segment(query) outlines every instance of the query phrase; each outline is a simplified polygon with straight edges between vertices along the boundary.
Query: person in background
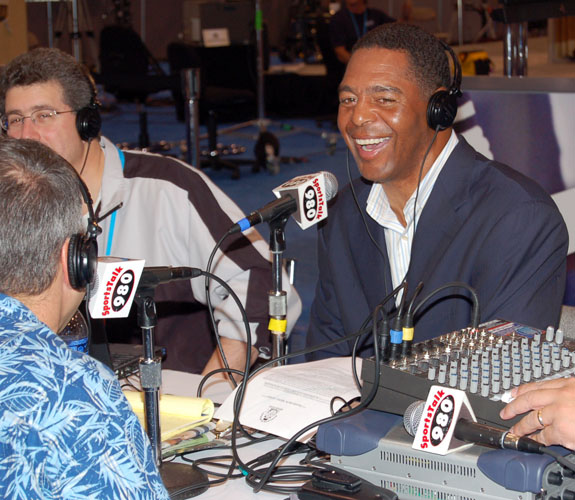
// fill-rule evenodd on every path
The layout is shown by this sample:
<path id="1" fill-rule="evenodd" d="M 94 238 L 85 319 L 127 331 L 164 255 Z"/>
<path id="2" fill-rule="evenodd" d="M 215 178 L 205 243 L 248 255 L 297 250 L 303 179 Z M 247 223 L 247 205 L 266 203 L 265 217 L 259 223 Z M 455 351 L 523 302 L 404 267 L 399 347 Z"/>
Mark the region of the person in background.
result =
<path id="1" fill-rule="evenodd" d="M 100 254 L 145 260 L 145 266 L 182 266 L 206 269 L 209 257 L 217 242 L 235 222 L 245 217 L 237 205 L 200 171 L 176 159 L 139 151 L 122 151 L 100 133 L 100 118 L 95 84 L 85 69 L 70 55 L 56 49 L 40 48 L 15 58 L 0 70 L 0 111 L 2 127 L 10 137 L 32 139 L 46 144 L 71 163 L 87 185 L 94 198 L 95 212 L 103 233 L 98 237 Z M 224 366 L 216 345 L 208 312 L 204 278 L 158 285 L 155 293 L 158 315 L 155 343 L 168 349 L 163 367 L 195 373 L 206 372 Z M 273 289 L 269 247 L 254 228 L 243 233 L 228 237 L 216 255 L 211 271 L 226 282 L 235 291 L 247 312 L 253 344 L 252 361 L 258 356 L 258 349 L 269 350 L 271 344 L 268 331 L 268 290 Z M 243 369 L 246 358 L 246 335 L 240 312 L 225 288 L 213 283 L 210 290 L 210 298 L 226 358 L 232 368 Z M 107 320 L 106 326 L 111 342 L 141 340 L 134 306 L 129 320 Z M 287 334 L 292 329 L 301 312 L 301 301 L 284 272 L 284 282 L 287 293 Z"/>
<path id="2" fill-rule="evenodd" d="M 393 22 L 396 20 L 389 16 L 382 11 L 377 9 L 367 7 L 367 0 L 342 0 L 340 10 L 334 14 L 330 20 L 330 36 L 332 45 L 335 53 L 339 61 L 344 64 L 347 64 L 351 56 L 351 49 L 356 42 L 369 31 L 374 28 L 385 23 Z"/>
<path id="3" fill-rule="evenodd" d="M 83 278 L 93 273 L 94 267 L 79 269 L 70 263 L 77 262 L 83 238 L 89 241 L 82 218 L 82 194 L 78 175 L 64 159 L 37 141 L 0 138 L 0 264 L 0 478 L 0 497 L 4 499 L 124 498 L 153 500 L 169 498 L 154 461 L 149 439 L 129 405 L 114 374 L 97 360 L 70 348 L 56 334 L 74 314 L 85 293 Z M 96 248 L 84 254 L 95 265 Z"/>

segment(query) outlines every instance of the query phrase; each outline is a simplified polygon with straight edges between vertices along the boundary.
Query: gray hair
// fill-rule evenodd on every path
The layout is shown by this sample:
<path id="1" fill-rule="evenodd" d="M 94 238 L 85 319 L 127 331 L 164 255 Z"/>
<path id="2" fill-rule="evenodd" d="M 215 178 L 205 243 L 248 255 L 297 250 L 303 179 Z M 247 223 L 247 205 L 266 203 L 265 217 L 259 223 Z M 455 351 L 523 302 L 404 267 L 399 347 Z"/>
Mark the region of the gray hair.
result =
<path id="1" fill-rule="evenodd" d="M 6 94 L 11 88 L 19 86 L 27 86 L 40 83 L 57 82 L 62 88 L 64 101 L 71 109 L 78 110 L 90 105 L 96 99 L 96 87 L 87 69 L 76 61 L 74 57 L 56 48 L 38 48 L 15 58 L 6 65 L 0 69 L 0 114 L 5 114 L 5 106 Z"/>
<path id="2" fill-rule="evenodd" d="M 357 42 L 352 49 L 352 53 L 360 49 L 378 48 L 406 52 L 410 63 L 410 71 L 414 80 L 419 87 L 424 97 L 428 97 L 440 87 L 450 88 L 451 82 L 451 77 L 449 61 L 444 46 L 435 36 L 416 26 L 400 23 L 388 23 L 377 27 L 370 31 Z"/>
<path id="3" fill-rule="evenodd" d="M 0 217 L 3 221 L 0 225 L 0 292 L 9 295 L 37 295 L 45 291 L 52 283 L 56 275 L 61 249 L 67 238 L 84 230 L 82 220 L 82 197 L 77 173 L 67 161 L 39 142 L 25 139 L 0 138 Z"/>

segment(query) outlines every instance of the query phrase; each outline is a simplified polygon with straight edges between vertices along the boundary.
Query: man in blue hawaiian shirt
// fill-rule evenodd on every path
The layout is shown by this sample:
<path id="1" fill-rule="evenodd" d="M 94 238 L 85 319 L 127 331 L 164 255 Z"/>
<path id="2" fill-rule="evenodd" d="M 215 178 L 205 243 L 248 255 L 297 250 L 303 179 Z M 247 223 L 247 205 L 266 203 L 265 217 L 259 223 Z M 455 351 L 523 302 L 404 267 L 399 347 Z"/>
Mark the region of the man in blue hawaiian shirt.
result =
<path id="1" fill-rule="evenodd" d="M 82 200 L 78 176 L 70 165 L 50 149 L 35 141 L 0 138 L 0 311 L 0 499 L 96 498 L 101 499 L 169 499 L 153 459 L 149 440 L 128 404 L 113 373 L 91 357 L 70 349 L 56 334 L 75 312 L 84 294 L 69 271 L 74 264 L 68 257 L 78 250 L 68 243 L 85 236 L 82 221 Z"/>

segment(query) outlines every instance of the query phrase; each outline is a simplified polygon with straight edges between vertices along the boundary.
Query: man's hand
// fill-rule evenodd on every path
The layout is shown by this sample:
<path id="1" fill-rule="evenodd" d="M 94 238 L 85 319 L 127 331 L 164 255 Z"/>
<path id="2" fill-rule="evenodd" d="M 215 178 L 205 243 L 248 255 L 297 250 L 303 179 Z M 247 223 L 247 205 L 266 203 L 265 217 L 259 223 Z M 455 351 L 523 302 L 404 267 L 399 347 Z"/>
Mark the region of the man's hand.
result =
<path id="1" fill-rule="evenodd" d="M 509 419 L 521 414 L 528 412 L 520 421 L 511 428 L 511 432 L 520 436 L 527 435 L 533 439 L 547 446 L 555 444 L 561 445 L 570 449 L 575 449 L 575 377 L 570 377 L 527 384 L 514 389 L 511 394 L 515 399 L 508 404 L 500 413 L 501 418 Z"/>
<path id="2" fill-rule="evenodd" d="M 230 368 L 242 371 L 245 369 L 246 357 L 246 343 L 242 341 L 229 339 L 221 336 L 221 342 L 227 362 Z M 224 368 L 224 364 L 218 349 L 216 348 L 202 372 L 202 376 L 212 371 L 220 368 Z M 258 352 L 256 348 L 252 347 L 251 364 L 253 364 L 257 358 Z M 214 377 L 227 378 L 227 376 L 224 372 L 223 374 L 214 376 Z M 242 377 L 235 376 L 236 380 L 238 380 Z"/>

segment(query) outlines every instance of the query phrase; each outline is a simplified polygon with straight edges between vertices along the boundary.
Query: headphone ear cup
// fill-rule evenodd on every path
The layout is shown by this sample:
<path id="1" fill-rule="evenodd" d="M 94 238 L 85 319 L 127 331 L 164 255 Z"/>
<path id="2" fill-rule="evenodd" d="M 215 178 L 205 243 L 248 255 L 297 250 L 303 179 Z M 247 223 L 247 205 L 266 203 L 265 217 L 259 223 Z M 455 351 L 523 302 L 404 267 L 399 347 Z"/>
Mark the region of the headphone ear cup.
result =
<path id="1" fill-rule="evenodd" d="M 441 90 L 436 92 L 430 97 L 427 108 L 427 122 L 430 128 L 435 129 L 443 130 L 451 126 L 455 119 L 457 112 L 457 106 L 456 95 L 450 91 Z"/>
<path id="2" fill-rule="evenodd" d="M 79 283 L 77 267 L 78 242 L 82 235 L 78 234 L 75 234 L 70 237 L 68 248 L 68 277 L 70 284 L 73 288 L 77 290 L 80 288 L 78 284 Z"/>
<path id="3" fill-rule="evenodd" d="M 97 108 L 91 105 L 92 106 L 87 106 L 79 110 L 76 115 L 76 126 L 80 136 L 83 141 L 88 141 L 97 137 L 101 128 L 101 117 Z"/>
<path id="4" fill-rule="evenodd" d="M 70 284 L 75 290 L 83 290 L 88 284 L 92 283 L 96 273 L 98 248 L 96 239 L 82 234 L 73 234 L 69 240 L 68 253 L 68 276 Z"/>

